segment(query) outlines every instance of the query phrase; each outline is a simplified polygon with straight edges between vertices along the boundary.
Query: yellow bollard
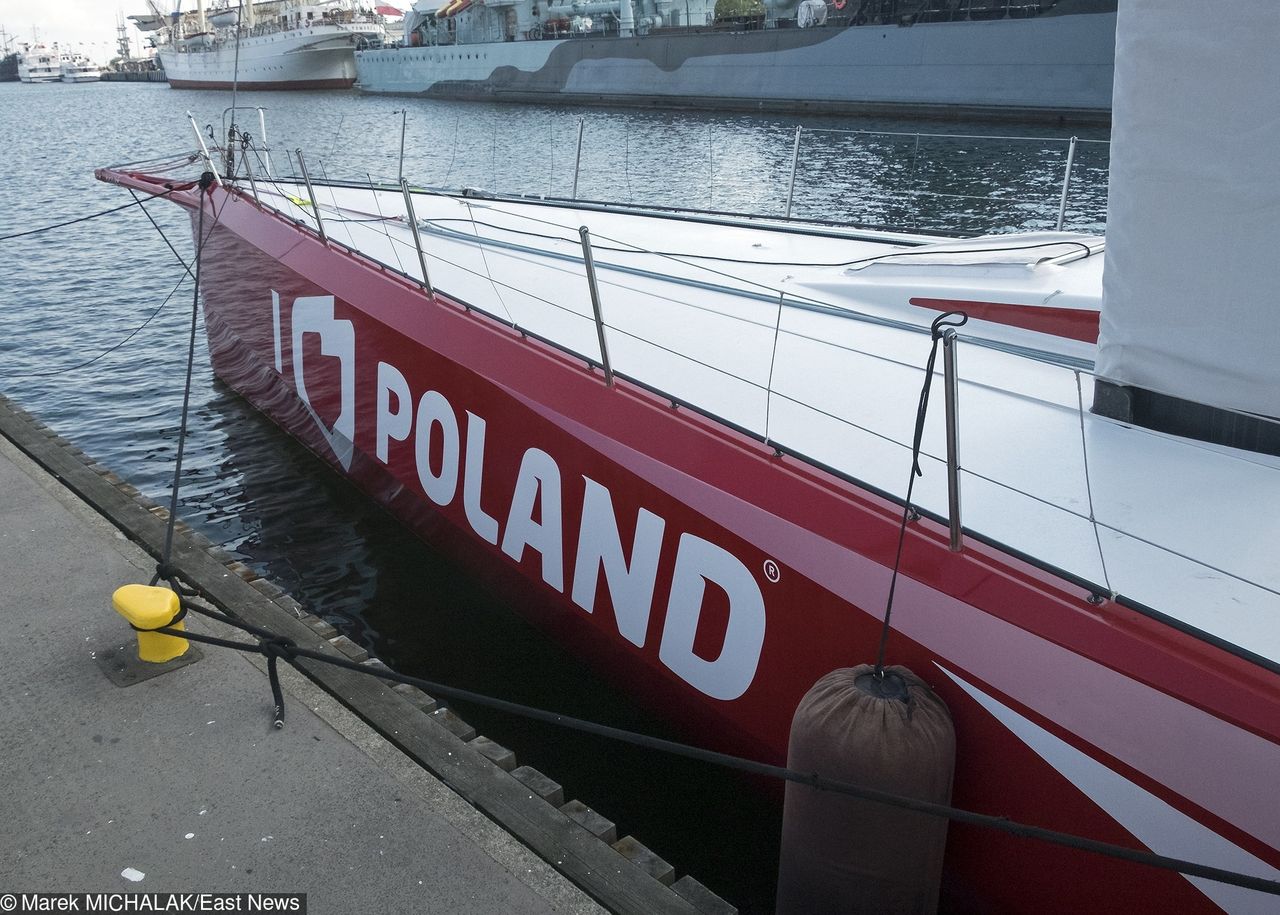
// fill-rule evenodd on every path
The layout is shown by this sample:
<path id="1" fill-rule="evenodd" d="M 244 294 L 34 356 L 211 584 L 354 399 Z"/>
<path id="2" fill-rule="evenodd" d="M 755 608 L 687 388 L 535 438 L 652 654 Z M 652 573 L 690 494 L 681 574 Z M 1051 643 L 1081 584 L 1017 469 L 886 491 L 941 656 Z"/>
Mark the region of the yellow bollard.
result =
<path id="1" fill-rule="evenodd" d="M 119 587 L 112 595 L 113 608 L 133 626 L 141 630 L 155 629 L 166 626 L 178 613 L 181 607 L 178 595 L 169 588 L 134 584 Z M 137 631 L 139 661 L 161 663 L 175 659 L 186 653 L 190 645 L 187 639 L 150 631 Z M 184 622 L 178 621 L 169 628 L 184 630 Z"/>

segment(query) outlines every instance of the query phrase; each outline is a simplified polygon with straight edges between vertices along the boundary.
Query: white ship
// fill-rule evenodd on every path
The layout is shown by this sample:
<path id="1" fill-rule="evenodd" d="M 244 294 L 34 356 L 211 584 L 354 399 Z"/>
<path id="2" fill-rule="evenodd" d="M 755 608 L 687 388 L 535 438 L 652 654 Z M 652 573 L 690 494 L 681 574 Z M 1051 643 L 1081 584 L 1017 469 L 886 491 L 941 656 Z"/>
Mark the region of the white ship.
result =
<path id="1" fill-rule="evenodd" d="M 63 83 L 95 82 L 101 80 L 101 69 L 86 56 L 77 52 L 61 54 L 60 63 L 60 78 Z"/>
<path id="2" fill-rule="evenodd" d="M 175 15 L 157 33 L 158 54 L 170 85 L 175 88 L 230 88 L 234 84 L 245 89 L 302 89 L 349 88 L 355 80 L 354 51 L 357 47 L 381 46 L 385 32 L 378 16 L 364 13 L 351 0 L 335 0 L 323 3 L 245 3 L 243 21 L 237 25 L 238 11 L 234 3 L 207 13 L 202 0 L 193 14 Z"/>
<path id="3" fill-rule="evenodd" d="M 51 48 L 41 43 L 30 45 L 24 45 L 19 59 L 18 70 L 19 78 L 22 82 L 31 83 L 56 82 L 61 79 L 60 56 L 56 42 Z"/>

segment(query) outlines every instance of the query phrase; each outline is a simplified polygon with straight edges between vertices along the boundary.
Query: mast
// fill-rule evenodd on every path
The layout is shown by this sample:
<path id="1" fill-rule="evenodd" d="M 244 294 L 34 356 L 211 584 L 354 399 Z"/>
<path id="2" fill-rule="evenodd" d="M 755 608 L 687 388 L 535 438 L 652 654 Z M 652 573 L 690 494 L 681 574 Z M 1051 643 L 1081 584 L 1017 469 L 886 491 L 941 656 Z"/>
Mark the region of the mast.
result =
<path id="1" fill-rule="evenodd" d="M 117 49 L 121 60 L 125 61 L 129 60 L 131 56 L 130 49 L 130 43 L 127 31 L 127 25 L 122 13 L 118 13 L 117 37 Z"/>

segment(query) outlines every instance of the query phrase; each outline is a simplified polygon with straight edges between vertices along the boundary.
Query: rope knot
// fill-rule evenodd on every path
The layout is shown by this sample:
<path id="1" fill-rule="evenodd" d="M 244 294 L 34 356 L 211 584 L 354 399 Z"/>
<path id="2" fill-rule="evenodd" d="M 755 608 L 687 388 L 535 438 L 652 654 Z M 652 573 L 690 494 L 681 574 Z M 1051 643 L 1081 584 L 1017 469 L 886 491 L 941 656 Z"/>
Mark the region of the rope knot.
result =
<path id="1" fill-rule="evenodd" d="M 951 311 L 939 315 L 931 324 L 931 338 L 935 343 L 940 339 L 946 328 L 955 328 L 963 326 L 968 322 L 968 314 L 961 311 Z"/>
<path id="2" fill-rule="evenodd" d="M 263 640 L 260 644 L 262 653 L 269 659 L 282 658 L 292 660 L 296 655 L 296 643 L 291 639 L 281 636 Z"/>

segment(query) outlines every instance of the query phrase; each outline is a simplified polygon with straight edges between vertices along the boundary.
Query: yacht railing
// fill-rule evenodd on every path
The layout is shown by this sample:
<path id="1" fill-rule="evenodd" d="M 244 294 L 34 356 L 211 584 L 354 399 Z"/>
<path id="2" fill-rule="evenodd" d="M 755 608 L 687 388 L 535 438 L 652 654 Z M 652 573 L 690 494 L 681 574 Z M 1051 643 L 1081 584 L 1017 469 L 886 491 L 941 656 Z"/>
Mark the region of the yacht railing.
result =
<path id="1" fill-rule="evenodd" d="M 1011 136 L 836 129 L 811 126 L 757 128 L 744 144 L 740 125 L 661 123 L 637 137 L 633 125 L 596 130 L 591 119 L 550 116 L 546 136 L 531 144 L 527 126 L 507 134 L 495 118 L 488 138 L 473 124 L 467 132 L 435 128 L 431 141 L 409 145 L 431 151 L 411 166 L 436 175 L 429 185 L 442 188 L 477 186 L 497 193 L 679 209 L 768 218 L 952 234 L 1053 230 L 1101 234 L 1106 224 L 1109 141 L 1087 137 Z M 378 180 L 399 180 L 400 162 L 370 170 Z M 368 161 L 379 162 L 376 151 L 350 179 L 361 180 Z M 741 164 L 755 162 L 749 174 Z"/>
<path id="2" fill-rule="evenodd" d="M 929 145 L 952 145 L 967 142 L 985 145 L 986 149 L 1014 144 L 1048 146 L 1051 150 L 1062 149 L 1063 160 L 1054 229 L 1061 232 L 1065 226 L 1078 148 L 1084 143 L 1109 148 L 1109 141 L 1076 137 L 1060 138 L 826 129 L 807 129 L 799 125 L 796 129 L 791 166 L 792 177 L 787 201 L 786 218 L 791 219 L 795 178 L 801 167 L 802 141 L 806 133 L 842 136 L 869 143 L 886 143 L 910 150 L 897 186 L 879 193 L 878 197 L 906 195 L 910 197 L 943 198 L 959 201 L 987 203 L 996 202 L 1004 205 L 1043 207 L 1050 198 L 1047 193 L 1041 198 L 1012 197 L 996 193 L 966 194 L 941 190 L 929 184 L 928 169 L 939 157 L 927 155 Z M 1046 175 L 1050 175 L 1054 158 L 1052 154 L 1040 163 Z M 975 145 L 974 151 L 980 154 L 984 147 Z M 922 143 L 926 152 L 922 157 Z M 1103 213 L 1095 218 L 1105 218 Z"/>
<path id="3" fill-rule="evenodd" d="M 250 185 L 257 204 L 316 231 L 328 244 L 380 259 L 382 266 L 593 364 L 727 425 L 797 458 L 898 501 L 913 447 L 906 429 L 923 375 L 923 361 L 875 351 L 863 343 L 858 324 L 888 327 L 924 338 L 929 328 L 839 306 L 749 279 L 727 266 L 709 266 L 695 255 L 655 251 L 641 243 L 566 224 L 559 208 L 535 215 L 516 198 L 450 197 L 466 210 L 470 231 L 413 214 L 414 198 L 406 185 L 360 181 L 372 199 L 372 212 L 354 211 L 338 195 L 351 185 L 276 177 L 252 142 L 241 160 L 257 180 Z M 1098 456 L 1119 442 L 1185 457 L 1201 449 L 1206 473 L 1224 466 L 1269 485 L 1280 473 L 1277 461 L 1115 422 L 1088 409 L 1096 376 L 1091 365 L 960 333 L 950 343 L 985 353 L 966 374 L 953 367 L 960 406 L 975 398 L 1008 397 L 997 429 L 985 428 L 947 459 L 935 409 L 920 457 L 922 464 L 951 472 L 927 475 L 919 501 L 924 514 L 945 524 L 958 513 L 950 493 L 977 488 L 986 504 L 1005 503 L 1008 517 L 1059 527 L 1061 543 L 1030 556 L 1003 516 L 973 515 L 961 536 L 993 545 L 1085 588 L 1098 602 L 1114 599 L 1165 620 L 1171 610 L 1148 606 L 1151 568 L 1185 583 L 1190 594 L 1232 603 L 1232 613 L 1280 611 L 1280 580 L 1273 569 L 1224 546 L 1222 532 L 1203 522 L 1166 531 L 1116 495 L 1113 479 L 1099 493 L 1098 472 L 1112 473 L 1116 455 Z M 834 362 L 879 365 L 878 410 L 887 397 L 903 409 L 861 417 L 843 385 L 812 385 L 812 366 Z M 1177 617 L 1177 625 L 1273 669 L 1280 650 L 1259 657 L 1218 631 L 1223 614 L 1210 610 Z M 671 307 L 720 328 L 720 333 L 665 336 L 635 319 Z M 1027 446 L 1043 439 L 1048 426 L 1059 466 L 1040 477 L 1019 472 Z M 583 332 L 547 330 L 547 314 L 569 316 Z M 514 281 L 515 265 L 527 273 L 532 265 L 546 274 L 541 282 Z M 655 360 L 688 367 L 681 377 L 651 370 Z M 215 156 L 196 129 L 200 159 L 210 163 Z M 881 459 L 849 465 L 847 455 L 876 453 Z M 191 155 L 173 161 L 173 168 L 190 167 Z M 505 226 L 496 229 L 483 221 L 501 216 Z M 640 256 L 658 266 L 638 267 L 631 261 Z M 797 430 L 816 426 L 825 431 L 797 436 Z M 1238 414 L 1248 420 L 1274 423 L 1263 416 Z M 982 412 L 964 409 L 969 422 Z"/>
<path id="4" fill-rule="evenodd" d="M 911 422 L 923 374 L 928 327 L 848 309 L 752 280 L 729 268 L 566 223 L 563 208 L 535 214 L 518 198 L 448 197 L 466 211 L 462 221 L 422 219 L 407 186 L 361 181 L 373 209 L 355 211 L 340 198 L 353 185 L 273 176 L 253 143 L 242 160 L 253 203 L 309 228 L 331 245 L 380 262 L 384 268 L 600 368 L 710 418 L 798 459 L 900 503 L 912 457 Z M 947 370 L 955 377 L 953 411 L 947 420 L 939 403 L 931 413 L 919 459 L 925 470 L 915 503 L 921 515 L 956 528 L 952 543 L 981 542 L 1041 568 L 1085 590 L 1096 603 L 1115 600 L 1279 673 L 1280 643 L 1233 639 L 1233 625 L 1280 611 L 1280 579 L 1272 566 L 1238 549 L 1212 518 L 1167 528 L 1116 488 L 1117 454 L 1146 450 L 1202 468 L 1207 480 L 1225 467 L 1262 492 L 1280 476 L 1280 461 L 1112 421 L 1089 410 L 1096 375 L 1091 365 L 959 333 L 949 343 L 973 352 Z M 876 398 L 849 398 L 848 385 L 815 383 L 815 366 L 841 363 L 853 378 L 859 365 L 881 379 Z M 719 327 L 719 334 L 671 334 L 636 318 L 670 308 Z M 904 331 L 921 340 L 917 356 L 875 351 L 859 324 Z M 1047 442 L 1056 464 L 1042 474 L 1026 474 L 1027 450 Z M 1029 546 L 1017 524 L 1057 532 L 1043 548 Z M 174 169 L 215 158 L 217 149 L 170 160 Z M 582 332 L 548 326 L 546 315 L 568 317 Z M 995 397 L 1001 406 L 999 425 L 981 423 Z M 959 524 L 959 486 L 965 486 L 968 517 Z M 655 363 L 687 366 L 682 373 L 654 370 Z M 534 283 L 526 277 L 532 265 L 547 274 Z M 970 425 L 961 445 L 957 415 Z M 656 265 L 639 268 L 629 261 L 640 256 Z M 1240 418 L 1280 424 L 1243 412 Z"/>
<path id="5" fill-rule="evenodd" d="M 370 258 L 424 286 L 429 264 L 435 291 L 585 360 L 615 377 L 635 383 L 795 457 L 899 502 L 911 460 L 910 422 L 923 374 L 926 327 L 855 312 L 751 280 L 721 267 L 564 222 L 557 210 L 544 219 L 513 198 L 455 198 L 466 217 L 437 223 L 420 212 L 405 220 L 417 196 L 400 187 L 361 182 L 373 200 L 371 212 L 354 210 L 339 197 L 353 186 L 334 182 L 307 186 L 308 201 L 298 201 L 304 182 L 280 177 L 258 187 L 263 205 L 328 237 L 326 242 Z M 1112 451 L 1119 439 L 1181 456 L 1203 449 L 1211 466 L 1224 464 L 1270 480 L 1280 473 L 1276 462 L 1123 424 L 1094 414 L 1088 407 L 1095 375 L 1090 365 L 1053 358 L 959 333 L 947 344 L 986 353 L 965 373 L 950 359 L 955 398 L 944 435 L 941 402 L 932 411 L 919 459 L 927 469 L 918 503 L 923 514 L 944 524 L 956 521 L 955 547 L 970 539 L 995 546 L 1085 589 L 1097 603 L 1112 599 L 1175 624 L 1223 648 L 1280 671 L 1272 654 L 1255 655 L 1216 625 L 1213 613 L 1181 615 L 1165 606 L 1151 607 L 1152 569 L 1254 613 L 1280 611 L 1280 581 L 1271 570 L 1231 553 L 1210 529 L 1163 530 L 1116 496 L 1112 479 L 1099 494 L 1097 472 L 1112 473 L 1115 454 L 1100 458 L 1093 450 Z M 860 416 L 844 385 L 812 385 L 812 366 L 839 362 L 881 366 L 874 373 L 887 379 L 875 410 Z M 861 323 L 893 327 L 921 337 L 919 360 L 873 350 L 851 329 Z M 1009 400 L 996 434 L 987 426 L 958 446 L 959 404 L 992 398 Z M 674 307 L 721 328 L 721 334 L 664 336 L 636 318 Z M 1042 477 L 1018 472 L 1027 444 L 1042 440 L 1048 428 L 1060 465 Z M 1033 553 L 1009 526 L 1017 518 L 1058 529 L 1057 543 Z M 983 496 L 966 498 L 971 516 L 962 528 L 958 519 L 959 485 Z M 582 331 L 554 330 L 546 315 L 568 316 Z M 679 373 L 656 371 L 655 362 L 688 367 Z M 903 408 L 886 422 L 885 398 Z M 628 262 L 639 255 L 658 265 L 645 269 Z M 848 453 L 881 457 L 849 465 Z M 968 422 L 983 414 L 971 405 L 962 412 Z M 546 271 L 540 282 L 527 280 L 529 269 Z M 991 512 L 993 504 L 1006 506 L 1008 517 Z M 695 298 L 686 293 L 693 284 L 705 293 Z M 501 218 L 501 230 L 484 222 Z M 510 240 L 527 233 L 527 245 Z"/>
<path id="6" fill-rule="evenodd" d="M 1274 480 L 1280 473 L 1274 462 L 1110 420 L 1089 410 L 1096 373 L 1091 368 L 1039 359 L 1033 352 L 1009 352 L 972 335 L 956 334 L 945 342 L 952 354 L 940 371 L 957 393 L 949 414 L 935 404 L 920 460 L 936 469 L 918 501 L 935 520 L 953 526 L 953 549 L 970 536 L 1040 565 L 1087 590 L 1094 602 L 1119 599 L 1146 610 L 1171 590 L 1151 572 L 1184 580 L 1190 593 L 1183 607 L 1157 606 L 1154 613 L 1279 671 L 1275 655 L 1260 658 L 1219 629 L 1211 603 L 1256 617 L 1280 611 L 1280 581 L 1269 564 L 1235 555 L 1203 521 L 1169 531 L 1127 504 L 1131 493 L 1116 494 L 1113 478 L 1103 494 L 1098 492 L 1099 448 L 1111 452 L 1101 465 L 1105 476 L 1115 473 L 1115 445 L 1138 442 L 1165 455 L 1184 456 L 1200 451 L 1221 466 Z M 490 253 L 483 259 L 485 280 L 503 293 L 490 314 L 536 334 L 538 325 L 520 323 L 522 299 L 572 314 L 596 332 L 598 349 L 581 338 L 575 352 L 598 366 L 610 362 L 609 376 L 626 378 L 766 442 L 770 446 L 899 500 L 914 448 L 907 431 L 923 376 L 924 340 L 916 363 L 859 346 L 857 334 L 834 334 L 835 324 L 811 322 L 813 301 L 613 237 L 592 233 L 595 244 L 705 271 L 722 292 L 697 302 L 679 292 L 654 290 L 648 279 L 607 265 L 565 255 L 558 282 L 514 286 L 489 268 L 504 253 L 501 245 L 474 232 L 464 241 Z M 810 385 L 806 377 L 814 365 L 869 361 L 901 376 L 891 399 L 898 404 L 897 424 L 883 425 L 880 402 L 864 418 L 851 406 L 845 384 Z M 754 359 L 743 362 L 737 345 L 728 356 L 716 346 L 637 332 L 634 316 L 672 305 L 742 328 L 723 333 L 727 340 L 759 340 Z M 959 448 L 957 402 L 977 397 L 1037 406 L 1021 422 L 1017 410 L 1000 414 L 1000 440 Z M 1066 473 L 1044 479 L 1025 472 L 1026 446 L 1047 434 L 1067 455 L 1057 457 Z M 1040 517 L 1032 526 L 1057 529 L 1050 546 L 1017 548 L 1019 519 Z M 967 488 L 985 492 L 986 509 L 962 529 L 959 511 L 961 481 Z M 578 295 L 550 293 L 576 276 L 590 289 L 591 311 L 575 306 Z M 988 353 L 972 373 L 960 373 L 953 355 L 960 345 Z M 545 235 L 562 224 L 524 216 L 530 232 Z M 655 360 L 696 366 L 693 372 L 672 373 L 653 369 Z M 755 315 L 728 309 L 748 298 L 743 290 L 754 292 Z M 878 452 L 882 459 L 850 465 L 847 455 Z M 877 318 L 846 312 L 835 319 L 846 325 Z M 760 314 L 764 301 L 775 302 L 772 322 Z M 1026 386 L 1014 381 L 1028 363 L 1033 364 Z M 796 433 L 817 423 L 826 431 L 820 435 Z M 994 503 L 1009 507 L 1008 518 L 990 508 Z M 500 210 L 507 217 L 522 214 L 510 207 Z M 1206 599 L 1189 614 L 1184 611 L 1199 598 Z M 904 327 L 924 337 L 927 327 Z"/>

